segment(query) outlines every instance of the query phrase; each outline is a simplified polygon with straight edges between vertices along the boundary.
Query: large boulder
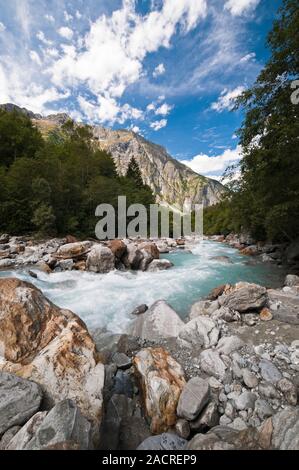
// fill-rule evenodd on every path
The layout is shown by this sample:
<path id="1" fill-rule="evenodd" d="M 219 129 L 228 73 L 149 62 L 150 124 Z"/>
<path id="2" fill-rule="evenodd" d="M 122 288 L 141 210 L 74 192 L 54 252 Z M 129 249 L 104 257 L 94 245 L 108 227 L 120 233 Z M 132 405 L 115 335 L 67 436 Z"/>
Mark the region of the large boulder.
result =
<path id="1" fill-rule="evenodd" d="M 22 425 L 39 409 L 42 398 L 42 392 L 41 387 L 37 384 L 28 380 L 25 380 L 9 373 L 0 372 L 0 436 L 10 428 L 17 425 Z"/>
<path id="2" fill-rule="evenodd" d="M 152 242 L 143 242 L 138 245 L 138 249 L 146 252 L 150 255 L 152 259 L 159 259 L 160 255 L 159 249 L 158 248 L 156 244 Z"/>
<path id="3" fill-rule="evenodd" d="M 127 249 L 126 245 L 123 241 L 118 239 L 115 239 L 108 242 L 108 246 L 116 258 L 120 259 L 126 252 Z"/>
<path id="4" fill-rule="evenodd" d="M 279 321 L 297 325 L 299 325 L 299 296 L 291 293 L 280 290 L 274 290 L 272 289 L 268 291 L 269 307 L 274 319 Z"/>
<path id="5" fill-rule="evenodd" d="M 263 287 L 256 284 L 252 284 L 245 282 L 238 282 L 235 286 L 228 294 L 224 294 L 218 299 L 221 306 L 224 306 L 237 311 L 241 313 L 245 313 L 254 310 L 258 310 L 265 306 L 267 299 L 267 290 Z"/>
<path id="6" fill-rule="evenodd" d="M 71 399 L 80 407 L 83 414 L 97 426 L 101 422 L 102 408 L 102 393 L 104 382 L 104 366 L 98 360 L 95 344 L 90 336 L 84 323 L 71 311 L 59 308 L 43 296 L 42 292 L 31 284 L 14 278 L 0 279 L 0 371 L 14 373 L 21 377 L 31 379 L 41 385 L 45 395 L 45 404 L 51 406 L 67 398 Z"/>
<path id="7" fill-rule="evenodd" d="M 171 337 L 177 337 L 180 331 L 184 326 L 183 322 L 174 310 L 163 300 L 159 300 L 152 305 L 145 313 L 138 316 L 129 327 L 129 334 L 146 340 L 155 341 Z"/>
<path id="8" fill-rule="evenodd" d="M 284 285 L 288 287 L 292 287 L 299 286 L 299 276 L 289 274 L 291 275 L 287 275 L 284 282 Z"/>
<path id="9" fill-rule="evenodd" d="M 189 319 L 192 320 L 199 316 L 204 316 L 202 315 L 211 316 L 219 307 L 219 305 L 217 300 L 212 301 L 206 300 L 202 300 L 193 304 L 189 315 Z"/>
<path id="10" fill-rule="evenodd" d="M 216 345 L 219 337 L 219 330 L 216 326 L 215 322 L 206 316 L 199 316 L 189 322 L 180 330 L 178 338 L 178 343 L 183 346 L 191 349 L 196 348 L 208 348 Z"/>
<path id="11" fill-rule="evenodd" d="M 100 245 L 94 245 L 88 254 L 86 264 L 87 270 L 97 273 L 107 273 L 111 271 L 115 268 L 115 257 L 110 248 Z"/>
<path id="12" fill-rule="evenodd" d="M 127 246 L 127 251 L 125 255 L 124 257 L 123 255 L 122 261 L 127 269 L 138 270 L 141 262 L 143 260 L 144 256 L 142 252 L 135 244 L 131 243 L 130 242 Z"/>
<path id="13" fill-rule="evenodd" d="M 274 449 L 285 450 L 299 450 L 299 408 L 289 407 L 284 410 L 276 414 L 272 418 L 272 424 L 273 428 L 272 437 L 272 446 Z"/>
<path id="14" fill-rule="evenodd" d="M 194 377 L 189 380 L 184 387 L 180 396 L 177 409 L 177 414 L 179 417 L 184 418 L 189 421 L 195 420 L 208 402 L 210 397 L 210 389 L 209 385 L 207 381 L 199 377 Z"/>
<path id="15" fill-rule="evenodd" d="M 186 450 L 248 450 L 261 450 L 262 448 L 260 434 L 258 430 L 254 428 L 250 428 L 240 431 L 234 429 L 230 427 L 220 426 L 216 426 L 206 434 L 196 434 L 191 441 L 189 441 L 186 447 Z"/>
<path id="16" fill-rule="evenodd" d="M 19 429 L 17 433 L 13 436 L 7 444 L 6 447 L 7 450 L 22 450 L 26 449 L 27 444 L 31 441 L 34 435 L 48 413 L 47 411 L 40 411 L 32 416 L 29 421 L 27 421 L 25 425 Z"/>
<path id="17" fill-rule="evenodd" d="M 91 426 L 88 420 L 82 414 L 79 408 L 70 400 L 64 400 L 57 404 L 43 417 L 41 413 L 38 418 L 36 416 L 35 423 L 31 422 L 30 426 L 26 425 L 24 431 L 22 428 L 13 438 L 8 447 L 9 449 L 20 450 L 86 450 L 92 447 L 91 438 Z M 34 427 L 34 431 L 32 434 L 32 427 Z"/>
<path id="18" fill-rule="evenodd" d="M 68 243 L 59 247 L 56 253 L 57 257 L 66 259 L 69 258 L 76 258 L 86 254 L 91 247 L 92 246 L 92 242 L 88 241 L 84 241 L 82 242 Z"/>
<path id="19" fill-rule="evenodd" d="M 142 391 L 145 412 L 151 421 L 151 432 L 155 434 L 161 433 L 174 426 L 177 420 L 176 411 L 179 398 L 182 390 L 185 384 L 184 372 L 181 366 L 162 348 L 147 348 L 142 350 L 134 357 L 133 361 L 136 375 Z"/>
<path id="20" fill-rule="evenodd" d="M 174 266 L 172 262 L 166 259 L 153 259 L 148 265 L 146 271 L 149 272 L 156 272 L 165 270 L 169 269 Z"/>

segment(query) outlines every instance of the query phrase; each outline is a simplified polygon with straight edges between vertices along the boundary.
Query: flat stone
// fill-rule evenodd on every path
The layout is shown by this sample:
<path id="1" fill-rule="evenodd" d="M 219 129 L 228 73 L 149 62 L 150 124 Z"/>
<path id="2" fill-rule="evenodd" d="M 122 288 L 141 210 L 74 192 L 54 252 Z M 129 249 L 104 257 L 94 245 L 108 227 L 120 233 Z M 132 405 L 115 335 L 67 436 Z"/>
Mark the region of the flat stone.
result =
<path id="1" fill-rule="evenodd" d="M 262 420 L 264 420 L 274 414 L 274 411 L 270 405 L 267 401 L 259 398 L 255 402 L 254 410 L 256 415 Z"/>
<path id="2" fill-rule="evenodd" d="M 137 450 L 160 450 L 167 451 L 184 450 L 187 443 L 186 439 L 183 439 L 175 434 L 165 433 L 156 436 L 152 436 L 148 438 L 138 446 Z"/>
<path id="3" fill-rule="evenodd" d="M 131 359 L 126 355 L 126 354 L 117 352 L 113 354 L 112 358 L 112 362 L 114 362 L 119 369 L 127 369 L 131 367 L 132 363 Z"/>
<path id="4" fill-rule="evenodd" d="M 241 393 L 234 403 L 237 410 L 244 410 L 253 409 L 254 407 L 255 402 L 257 398 L 256 395 L 248 391 L 244 391 L 246 392 Z"/>
<path id="5" fill-rule="evenodd" d="M 219 424 L 219 418 L 218 407 L 216 402 L 210 402 L 204 409 L 200 414 L 198 418 L 193 421 L 190 422 L 190 426 L 192 430 L 199 432 L 205 432 L 210 429 Z"/>
<path id="6" fill-rule="evenodd" d="M 166 259 L 153 259 L 155 260 L 151 261 L 147 267 L 146 271 L 149 272 L 156 272 L 160 271 L 167 270 L 174 266 L 172 262 Z"/>
<path id="7" fill-rule="evenodd" d="M 231 292 L 227 294 L 223 294 L 219 299 L 220 306 L 221 305 L 237 311 L 241 313 L 245 313 L 252 310 L 257 310 L 265 306 L 267 299 L 267 292 L 265 288 L 256 284 L 252 284 L 244 282 L 238 282 L 235 286 Z"/>
<path id="8" fill-rule="evenodd" d="M 40 450 L 55 449 L 57 450 L 67 448 L 71 449 L 84 450 L 91 448 L 91 442 L 90 438 L 91 430 L 91 425 L 87 419 L 82 415 L 80 409 L 70 400 L 64 400 L 51 409 L 38 428 L 33 437 L 28 443 L 25 448 L 28 450 Z"/>
<path id="9" fill-rule="evenodd" d="M 201 353 L 199 357 L 200 365 L 201 369 L 206 373 L 218 379 L 222 380 L 224 377 L 226 369 L 226 366 L 220 357 L 219 352 L 209 349 L 207 349 Z"/>
<path id="10" fill-rule="evenodd" d="M 236 351 L 242 348 L 245 344 L 243 340 L 237 336 L 223 336 L 219 341 L 216 348 L 219 354 L 230 355 L 231 353 Z"/>
<path id="11" fill-rule="evenodd" d="M 299 450 L 299 409 L 297 408 L 290 407 L 276 414 L 272 418 L 273 429 L 272 438 L 272 445 L 274 449 L 283 450 Z"/>
<path id="12" fill-rule="evenodd" d="M 177 415 L 180 417 L 190 421 L 194 420 L 199 414 L 207 403 L 208 403 L 210 395 L 210 390 L 209 386 L 208 381 L 204 380 L 199 377 L 194 377 L 187 382 L 183 389 L 179 399 L 177 410 Z"/>
<path id="13" fill-rule="evenodd" d="M 258 380 L 254 373 L 247 369 L 243 369 L 242 371 L 242 375 L 244 383 L 248 388 L 256 388 L 258 385 Z"/>
<path id="14" fill-rule="evenodd" d="M 42 391 L 40 386 L 33 382 L 18 377 L 12 374 L 4 372 L 0 372 L 0 435 L 6 432 L 10 428 L 17 425 L 22 425 L 39 409 L 42 398 Z"/>
<path id="15" fill-rule="evenodd" d="M 269 306 L 274 319 L 283 322 L 292 324 L 299 325 L 299 296 L 294 294 L 278 290 L 268 290 Z"/>
<path id="16" fill-rule="evenodd" d="M 282 375 L 278 368 L 270 361 L 266 359 L 262 359 L 259 364 L 259 366 L 261 371 L 261 375 L 264 380 L 273 384 L 277 383 L 282 377 Z"/>

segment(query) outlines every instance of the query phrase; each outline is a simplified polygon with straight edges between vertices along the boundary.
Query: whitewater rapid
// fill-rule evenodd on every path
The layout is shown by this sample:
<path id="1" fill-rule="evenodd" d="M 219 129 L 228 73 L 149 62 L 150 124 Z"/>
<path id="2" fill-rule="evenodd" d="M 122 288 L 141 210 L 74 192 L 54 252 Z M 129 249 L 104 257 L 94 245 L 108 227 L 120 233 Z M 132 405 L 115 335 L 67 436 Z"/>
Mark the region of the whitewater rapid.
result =
<path id="1" fill-rule="evenodd" d="M 182 318 L 187 315 L 192 304 L 207 294 L 213 288 L 221 284 L 242 281 L 254 282 L 271 287 L 278 287 L 283 279 L 283 269 L 276 266 L 259 263 L 254 265 L 249 258 L 242 256 L 235 250 L 225 245 L 208 241 L 204 241 L 191 248 L 191 254 L 182 250 L 161 257 L 171 260 L 175 266 L 168 270 L 154 273 L 140 272 L 127 272 L 113 271 L 107 274 L 98 274 L 76 271 L 68 271 L 53 273 L 49 275 L 36 270 L 39 279 L 32 278 L 26 271 L 0 271 L 0 277 L 14 276 L 32 283 L 42 290 L 47 297 L 60 307 L 67 308 L 79 315 L 86 323 L 89 328 L 103 327 L 116 332 L 123 332 L 127 324 L 132 318 L 130 314 L 134 308 L 141 304 L 150 305 L 159 299 L 163 299 L 170 303 Z M 230 262 L 211 259 L 216 256 L 228 256 Z"/>

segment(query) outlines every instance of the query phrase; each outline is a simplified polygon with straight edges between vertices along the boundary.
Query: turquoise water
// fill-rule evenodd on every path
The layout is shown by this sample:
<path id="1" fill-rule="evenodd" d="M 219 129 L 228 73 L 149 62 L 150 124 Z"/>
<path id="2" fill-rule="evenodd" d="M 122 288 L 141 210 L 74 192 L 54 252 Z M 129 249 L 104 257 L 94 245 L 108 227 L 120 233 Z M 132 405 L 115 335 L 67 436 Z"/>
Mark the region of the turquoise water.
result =
<path id="1" fill-rule="evenodd" d="M 9 276 L 15 276 L 33 283 L 44 292 L 44 294 L 60 307 L 68 308 L 79 315 L 90 327 L 106 326 L 113 331 L 122 331 L 130 319 L 130 312 L 137 306 L 143 303 L 150 305 L 157 300 L 162 299 L 167 300 L 182 318 L 187 315 L 192 304 L 208 294 L 210 290 L 221 284 L 242 281 L 254 282 L 271 287 L 278 287 L 281 283 L 285 274 L 282 268 L 276 266 L 261 263 L 252 265 L 252 259 L 241 255 L 235 250 L 225 245 L 208 241 L 204 241 L 193 247 L 191 253 L 180 251 L 162 256 L 173 262 L 175 266 L 171 269 L 155 273 L 137 272 L 124 272 L 114 271 L 107 274 L 97 274 L 73 271 L 47 275 L 37 271 L 40 279 L 33 279 L 24 271 L 0 271 L 0 277 Z M 210 259 L 216 256 L 229 256 L 231 263 Z"/>

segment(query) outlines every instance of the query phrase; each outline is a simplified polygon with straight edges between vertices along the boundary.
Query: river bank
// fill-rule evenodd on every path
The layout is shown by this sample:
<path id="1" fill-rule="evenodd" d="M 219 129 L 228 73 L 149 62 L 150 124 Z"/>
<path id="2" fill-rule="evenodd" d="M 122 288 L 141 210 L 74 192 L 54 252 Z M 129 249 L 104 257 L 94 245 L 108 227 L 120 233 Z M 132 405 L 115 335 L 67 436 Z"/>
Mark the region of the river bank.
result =
<path id="1" fill-rule="evenodd" d="M 14 262 L 0 273 L 0 449 L 159 449 L 168 450 L 237 449 L 299 449 L 299 409 L 298 405 L 299 371 L 299 277 L 293 274 L 285 277 L 283 267 L 241 253 L 223 240 L 148 240 L 117 240 L 111 244 L 100 244 L 93 241 L 53 240 L 35 244 L 28 240 L 9 237 L 1 251 Z M 154 261 L 161 263 L 162 269 L 148 269 Z"/>
<path id="2" fill-rule="evenodd" d="M 211 292 L 208 300 L 200 300 L 193 305 L 185 322 L 166 301 L 156 302 L 147 309 L 143 306 L 137 311 L 126 332 L 115 334 L 103 329 L 88 330 L 84 323 L 72 312 L 57 307 L 44 297 L 33 285 L 17 279 L 5 278 L 0 280 L 0 390 L 0 432 L 2 449 L 162 449 L 166 450 L 237 449 L 298 449 L 299 409 L 297 405 L 299 361 L 299 277 L 287 276 L 284 289 L 275 290 L 249 283 L 221 286 Z"/>

